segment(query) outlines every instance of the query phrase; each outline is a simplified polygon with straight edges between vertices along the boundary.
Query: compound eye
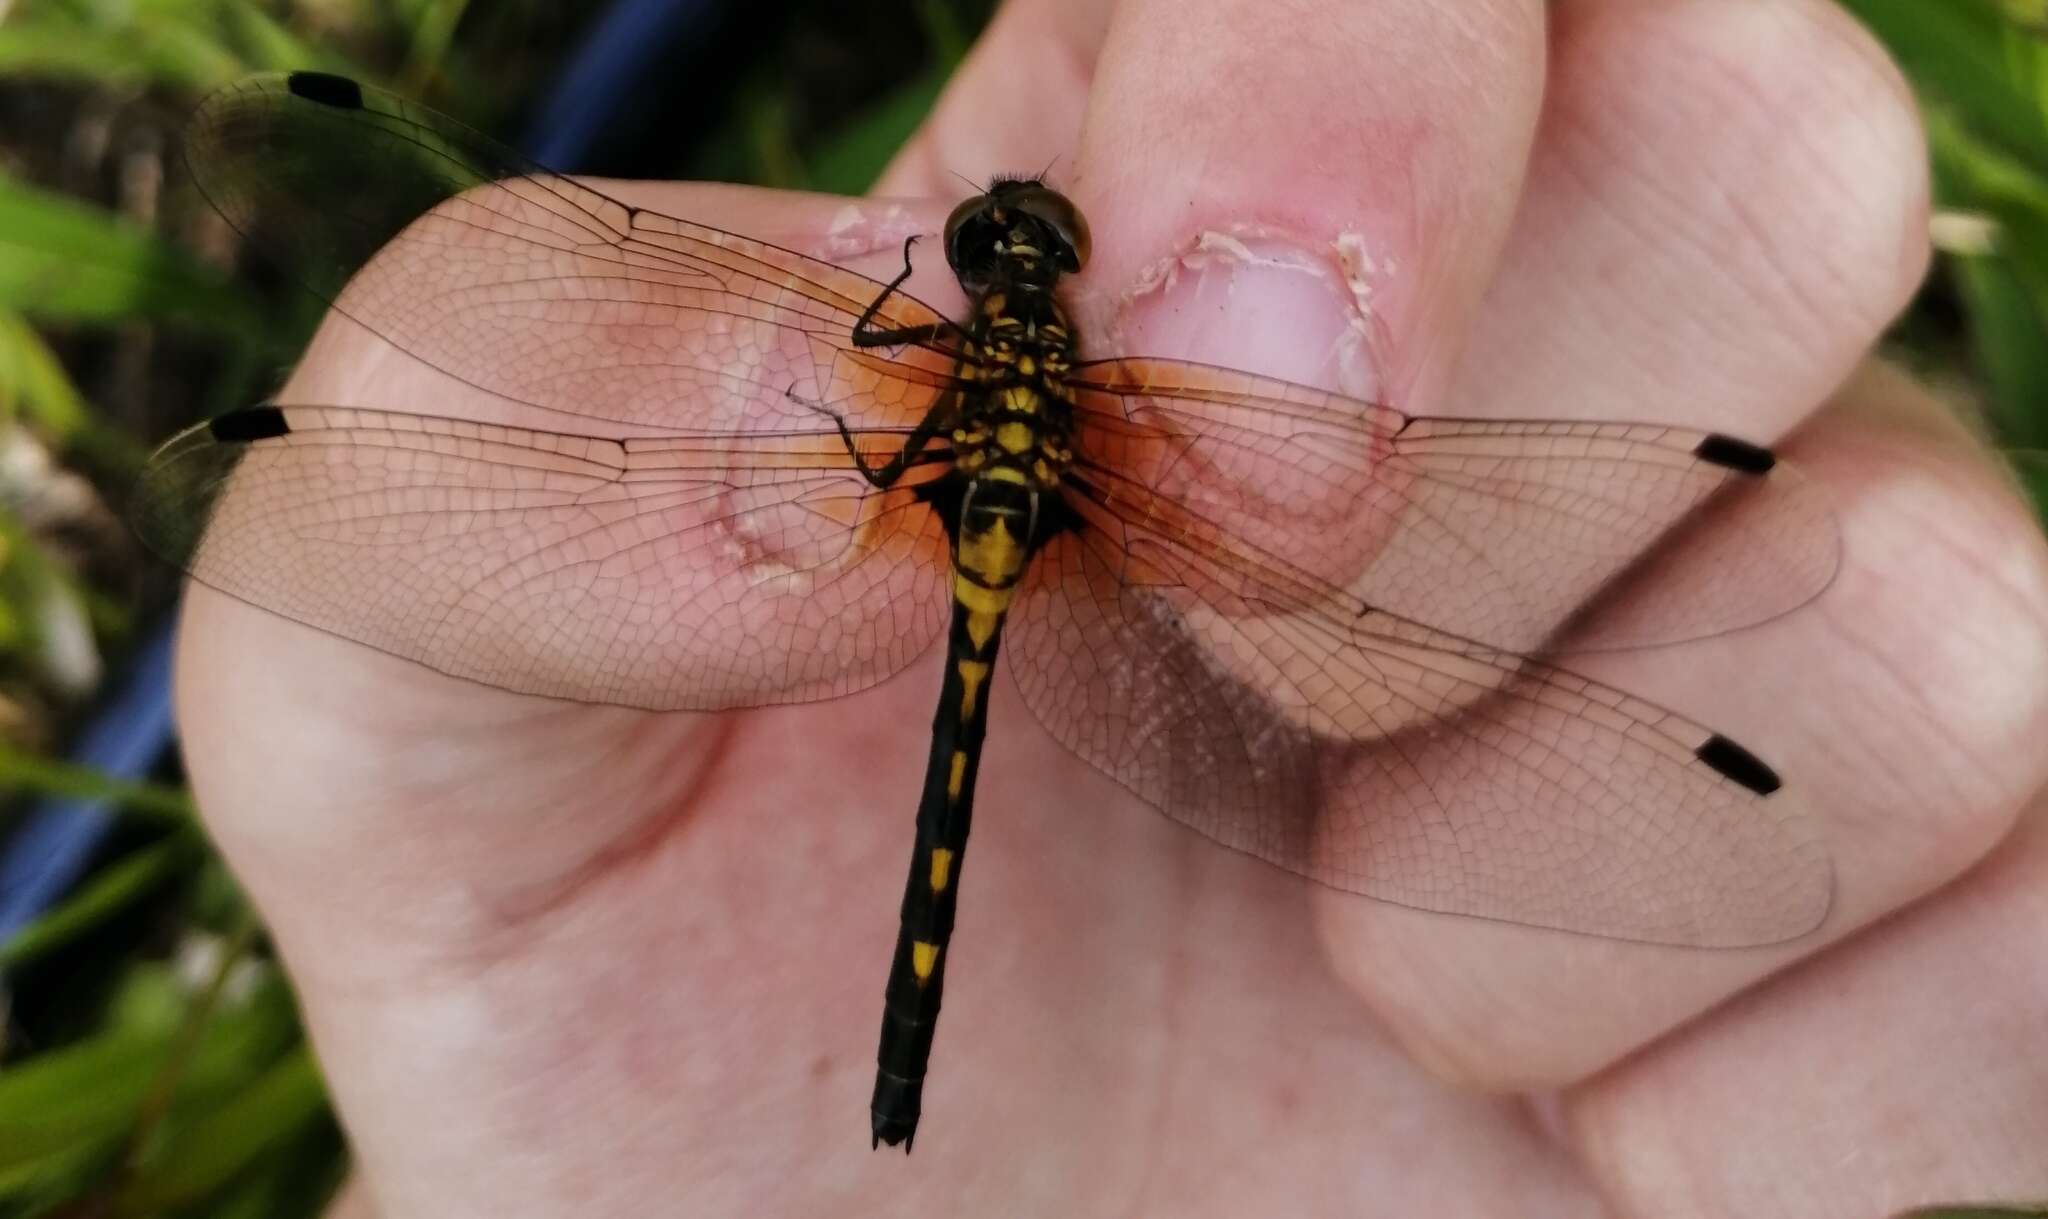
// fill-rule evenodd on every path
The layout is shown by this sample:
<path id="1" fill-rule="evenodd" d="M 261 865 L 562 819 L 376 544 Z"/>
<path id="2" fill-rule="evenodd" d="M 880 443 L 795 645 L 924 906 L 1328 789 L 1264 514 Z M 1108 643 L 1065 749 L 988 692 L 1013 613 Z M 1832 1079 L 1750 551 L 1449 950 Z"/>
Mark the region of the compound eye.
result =
<path id="1" fill-rule="evenodd" d="M 988 243 L 991 239 L 990 230 L 992 226 L 987 215 L 991 202 L 989 194 L 981 194 L 965 199 L 954 208 L 947 219 L 943 232 L 944 245 L 949 264 L 957 273 L 967 261 L 972 261 L 971 253 L 966 247 L 968 242 Z"/>
<path id="2" fill-rule="evenodd" d="M 1012 191 L 1003 198 L 1004 205 L 1042 222 L 1060 238 L 1061 245 L 1052 252 L 1064 271 L 1078 272 L 1088 261 L 1091 245 L 1089 230 L 1081 213 L 1063 194 L 1042 185 L 1034 185 Z"/>

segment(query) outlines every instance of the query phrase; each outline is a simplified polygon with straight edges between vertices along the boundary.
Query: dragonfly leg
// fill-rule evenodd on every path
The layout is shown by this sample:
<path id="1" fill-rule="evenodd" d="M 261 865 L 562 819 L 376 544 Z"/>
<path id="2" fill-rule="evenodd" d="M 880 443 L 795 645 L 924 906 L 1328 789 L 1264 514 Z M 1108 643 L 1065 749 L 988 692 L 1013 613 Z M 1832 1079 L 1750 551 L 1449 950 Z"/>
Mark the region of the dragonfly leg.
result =
<path id="1" fill-rule="evenodd" d="M 873 328 L 874 319 L 886 301 L 895 294 L 912 273 L 911 251 L 918 238 L 916 234 L 905 240 L 903 269 L 866 308 L 853 328 L 852 339 L 856 348 L 866 348 L 926 343 L 945 333 L 958 333 L 958 326 L 946 321 L 892 329 Z"/>
<path id="2" fill-rule="evenodd" d="M 789 400 L 831 420 L 846 448 L 852 464 L 872 486 L 886 490 L 895 484 L 910 467 L 929 462 L 953 460 L 951 453 L 946 451 L 927 452 L 927 447 L 953 416 L 952 404 L 931 409 L 906 438 L 903 447 L 890 460 L 874 465 L 868 464 L 862 456 L 855 438 L 842 412 L 798 395 L 793 386 L 784 393 Z"/>

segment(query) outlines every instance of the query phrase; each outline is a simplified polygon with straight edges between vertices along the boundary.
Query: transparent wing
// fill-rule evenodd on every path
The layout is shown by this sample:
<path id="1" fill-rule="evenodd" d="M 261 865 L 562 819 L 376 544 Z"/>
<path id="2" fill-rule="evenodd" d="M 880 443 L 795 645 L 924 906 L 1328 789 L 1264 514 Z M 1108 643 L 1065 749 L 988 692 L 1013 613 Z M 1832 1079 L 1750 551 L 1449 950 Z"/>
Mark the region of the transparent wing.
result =
<path id="1" fill-rule="evenodd" d="M 249 242 L 347 316 L 413 356 L 469 384 L 513 400 L 590 419 L 711 432 L 814 430 L 826 405 L 857 429 L 908 425 L 951 385 L 958 353 L 939 342 L 879 352 L 852 347 L 854 324 L 884 286 L 869 278 L 763 242 L 620 202 L 582 181 L 558 175 L 451 120 L 392 95 L 333 75 L 299 73 L 254 77 L 220 91 L 201 104 L 187 133 L 183 156 L 205 196 Z M 887 328 L 940 324 L 941 317 L 910 297 L 894 294 L 873 322 Z"/>
<path id="2" fill-rule="evenodd" d="M 516 691 L 661 709 L 747 706 L 845 694 L 894 673 L 931 642 L 943 621 L 944 532 L 914 497 L 915 483 L 941 469 L 943 444 L 895 492 L 877 493 L 859 477 L 827 411 L 839 417 L 872 463 L 895 454 L 910 429 L 953 388 L 956 354 L 937 342 L 876 353 L 852 347 L 854 325 L 885 285 L 774 245 L 621 203 L 589 184 L 558 175 L 431 111 L 340 77 L 301 73 L 252 78 L 209 97 L 188 128 L 184 156 L 203 193 L 253 246 L 344 314 L 424 363 L 498 396 L 560 414 L 562 431 L 521 430 L 493 421 L 304 406 L 243 411 L 181 434 L 151 460 L 132 512 L 145 541 L 205 583 L 272 611 L 455 675 Z M 933 311 L 898 293 L 875 316 L 878 327 L 938 325 Z"/>
<path id="3" fill-rule="evenodd" d="M 851 474 L 846 442 L 833 435 L 591 438 L 420 415 L 325 407 L 261 407 L 224 416 L 173 438 L 149 462 L 130 514 L 146 543 L 208 585 L 272 611 L 449 674 L 517 692 L 662 710 L 742 707 L 846 695 L 895 673 L 931 644 L 947 618 L 946 537 L 915 487 L 945 466 L 935 457 L 884 493 Z M 877 462 L 901 447 L 902 433 L 855 434 L 866 459 Z"/>
<path id="4" fill-rule="evenodd" d="M 1168 360 L 1123 359 L 1078 369 L 1081 457 L 1170 507 L 1183 528 L 1227 529 L 1247 549 L 1279 557 L 1330 594 L 1327 609 L 1344 617 L 1375 609 L 1506 651 L 1595 650 L 1679 642 L 1761 623 L 1805 604 L 1830 585 L 1839 564 L 1839 534 L 1823 494 L 1765 449 L 1719 434 L 1654 424 L 1427 418 L 1242 372 Z M 1657 563 L 1657 543 L 1675 540 L 1684 533 L 1683 565 Z M 1601 590 L 1623 593 L 1583 613 Z"/>
<path id="5" fill-rule="evenodd" d="M 1833 520 L 1817 493 L 1759 448 L 1709 434 L 1638 425 L 1429 420 L 1236 372 L 1166 361 L 1117 361 L 1084 368 L 1070 502 L 1080 526 L 1047 547 L 1021 589 L 1008 634 L 1009 669 L 1037 718 L 1064 744 L 1174 819 L 1215 840 L 1336 888 L 1412 906 L 1627 939 L 1699 945 L 1761 944 L 1810 931 L 1831 905 L 1832 873 L 1816 828 L 1761 759 L 1700 724 L 1519 652 L 1547 648 L 1575 617 L 1606 647 L 1689 637 L 1765 619 L 1812 598 L 1832 578 L 1837 548 Z M 1706 529 L 1706 556 L 1744 554 L 1715 536 L 1733 528 L 1764 551 L 1759 567 L 1692 577 L 1682 597 L 1648 587 L 1642 555 L 1678 527 Z M 1587 621 L 1578 607 L 1625 575 L 1630 605 Z M 1759 570 L 1798 578 L 1792 584 L 1752 587 Z M 1755 532 L 1780 517 L 1781 538 Z"/>
<path id="6" fill-rule="evenodd" d="M 1762 761 L 1702 727 L 1517 652 L 1685 639 L 1766 619 L 1810 599 L 1832 578 L 1838 545 L 1826 507 L 1769 453 L 1721 436 L 1645 426 L 1428 420 L 1242 374 L 1169 361 L 1112 360 L 1079 369 L 1073 507 L 1084 528 L 1056 540 L 1032 569 L 1013 618 L 1009 664 L 1033 710 L 1059 740 L 1186 825 L 1324 883 L 1412 905 L 1638 939 L 1705 944 L 1758 942 L 1798 933 L 1825 914 L 1830 884 L 1825 853 Z M 664 434 L 621 438 L 360 410 L 261 407 L 184 434 L 154 459 L 137 504 L 138 526 L 158 549 L 231 594 L 441 670 L 519 691 L 659 708 L 744 706 L 849 693 L 898 669 L 934 639 L 945 617 L 945 538 L 915 485 L 946 469 L 938 450 L 887 494 L 860 482 L 820 406 L 840 416 L 870 462 L 887 457 L 956 383 L 947 339 L 877 353 L 852 348 L 853 325 L 883 285 L 772 245 L 622 204 L 397 99 L 331 76 L 255 80 L 206 104 L 187 149 L 195 176 L 230 221 L 357 321 L 431 365 L 490 392 L 552 411 Z M 1701 527 L 1682 570 L 1640 563 L 1658 541 Z M 899 295 L 875 319 L 883 327 L 942 326 L 933 311 Z M 1629 593 L 1589 620 L 1579 608 L 1622 583 Z"/>

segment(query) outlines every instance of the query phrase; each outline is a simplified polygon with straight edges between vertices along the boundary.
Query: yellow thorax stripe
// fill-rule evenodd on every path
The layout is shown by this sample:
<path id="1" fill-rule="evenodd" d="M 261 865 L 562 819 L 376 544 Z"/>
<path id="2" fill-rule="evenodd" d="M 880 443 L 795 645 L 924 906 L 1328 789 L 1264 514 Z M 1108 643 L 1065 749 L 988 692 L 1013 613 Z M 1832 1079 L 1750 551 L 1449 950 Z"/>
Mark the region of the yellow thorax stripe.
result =
<path id="1" fill-rule="evenodd" d="M 996 444 L 1009 454 L 1020 454 L 1028 452 L 1036 447 L 1038 440 L 1036 432 L 1026 423 L 1016 420 L 1011 420 L 999 424 L 995 430 L 994 439 Z"/>
<path id="2" fill-rule="evenodd" d="M 1035 415 L 1039 413 L 1042 405 L 1042 397 L 1033 387 L 1021 385 L 1005 387 L 1001 392 L 1001 408 L 1010 413 Z"/>

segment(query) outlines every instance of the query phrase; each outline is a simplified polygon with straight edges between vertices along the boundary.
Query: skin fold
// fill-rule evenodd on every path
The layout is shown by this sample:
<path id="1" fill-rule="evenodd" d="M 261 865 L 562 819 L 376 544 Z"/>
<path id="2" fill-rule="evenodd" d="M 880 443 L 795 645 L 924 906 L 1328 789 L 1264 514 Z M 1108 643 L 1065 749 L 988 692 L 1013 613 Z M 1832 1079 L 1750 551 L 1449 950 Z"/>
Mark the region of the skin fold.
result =
<path id="1" fill-rule="evenodd" d="M 532 700 L 446 679 L 193 587 L 180 648 L 179 710 L 193 780 L 210 826 L 277 934 L 358 1157 L 359 1178 L 337 1213 L 376 1216 L 1065 1215 L 1867 1216 L 1940 1199 L 2048 1195 L 2048 1078 L 2036 1042 L 2048 991 L 2048 841 L 2037 805 L 2048 764 L 2048 551 L 1987 453 L 1913 385 L 1865 358 L 1926 267 L 1924 154 L 1907 89 L 1864 33 L 1822 0 L 1077 0 L 1009 5 L 879 189 L 932 233 L 969 178 L 1046 165 L 1090 220 L 1096 253 L 1072 293 L 1084 350 L 1197 358 L 1380 398 L 1413 413 L 1672 421 L 1772 444 L 1828 489 L 1845 541 L 1840 577 L 1812 606 L 1764 626 L 1682 646 L 1600 656 L 1585 671 L 1753 744 L 1807 800 L 1835 857 L 1836 909 L 1816 935 L 1760 950 L 1694 951 L 1594 940 L 1411 911 L 1317 890 L 1181 831 L 1048 739 L 998 675 L 945 1013 L 915 1157 L 870 1155 L 865 1117 L 878 1008 L 941 655 L 851 699 L 737 715 L 660 715 Z M 280 400 L 373 405 L 461 392 L 346 323 L 331 324 Z M 792 199 L 754 229 L 741 193 L 631 183 L 631 200 L 824 251 L 844 202 Z M 907 288 L 941 309 L 955 301 L 936 255 Z M 851 265 L 886 280 L 900 264 L 900 232 Z"/>

